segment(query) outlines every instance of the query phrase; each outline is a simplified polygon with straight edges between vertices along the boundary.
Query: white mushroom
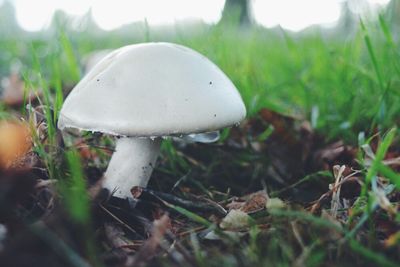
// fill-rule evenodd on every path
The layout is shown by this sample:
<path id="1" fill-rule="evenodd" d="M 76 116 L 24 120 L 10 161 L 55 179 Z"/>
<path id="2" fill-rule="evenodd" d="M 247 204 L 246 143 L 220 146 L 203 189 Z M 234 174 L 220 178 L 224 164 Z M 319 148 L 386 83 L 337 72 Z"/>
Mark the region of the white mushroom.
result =
<path id="1" fill-rule="evenodd" d="M 61 111 L 58 125 L 59 129 L 74 128 L 111 134 L 118 136 L 115 150 L 105 175 L 104 187 L 114 192 L 114 196 L 125 198 L 131 196 L 130 189 L 134 186 L 146 186 L 155 164 L 159 152 L 161 137 L 187 135 L 214 131 L 240 122 L 246 116 L 246 109 L 239 93 L 227 76 L 213 63 L 205 57 L 193 50 L 183 46 L 169 43 L 148 43 L 126 46 L 112 52 L 102 60 L 79 82 L 66 99 Z"/>

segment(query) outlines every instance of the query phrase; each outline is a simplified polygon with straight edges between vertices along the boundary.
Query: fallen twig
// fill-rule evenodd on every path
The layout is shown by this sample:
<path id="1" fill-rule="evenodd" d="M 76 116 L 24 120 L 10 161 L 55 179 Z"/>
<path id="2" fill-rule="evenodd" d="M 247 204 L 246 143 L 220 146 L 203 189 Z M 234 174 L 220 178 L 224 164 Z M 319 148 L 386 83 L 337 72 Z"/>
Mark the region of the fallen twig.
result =
<path id="1" fill-rule="evenodd" d="M 153 201 L 160 203 L 163 201 L 179 206 L 192 211 L 212 212 L 217 213 L 221 215 L 226 215 L 226 211 L 222 207 L 217 205 L 210 202 L 205 203 L 201 202 L 196 202 L 189 200 L 183 199 L 167 193 L 155 191 L 148 188 L 138 187 L 133 187 L 131 191 L 134 198 L 142 200 Z"/>

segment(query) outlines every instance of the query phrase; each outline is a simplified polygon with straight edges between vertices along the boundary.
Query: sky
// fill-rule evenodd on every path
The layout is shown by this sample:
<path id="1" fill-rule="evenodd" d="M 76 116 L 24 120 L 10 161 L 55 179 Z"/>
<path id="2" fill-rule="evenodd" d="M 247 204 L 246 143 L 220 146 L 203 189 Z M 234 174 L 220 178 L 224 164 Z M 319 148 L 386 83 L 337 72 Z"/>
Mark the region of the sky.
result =
<path id="1" fill-rule="evenodd" d="M 0 4 L 5 1 L 10 1 L 15 5 L 17 20 L 21 27 L 28 31 L 40 31 L 48 26 L 54 12 L 59 9 L 73 16 L 81 16 L 91 9 L 93 17 L 98 26 L 105 30 L 112 30 L 122 25 L 146 19 L 149 25 L 172 24 L 180 20 L 195 18 L 200 19 L 207 23 L 216 23 L 220 18 L 225 0 L 114 0 L 110 1 L 102 0 L 0 0 Z M 332 25 L 339 19 L 342 0 L 252 0 L 254 17 L 258 23 L 267 27 L 273 27 L 279 25 L 288 30 L 299 31 L 313 24 Z M 389 0 L 350 0 L 353 11 L 361 13 L 366 2 L 374 6 L 381 6 L 389 2 Z"/>

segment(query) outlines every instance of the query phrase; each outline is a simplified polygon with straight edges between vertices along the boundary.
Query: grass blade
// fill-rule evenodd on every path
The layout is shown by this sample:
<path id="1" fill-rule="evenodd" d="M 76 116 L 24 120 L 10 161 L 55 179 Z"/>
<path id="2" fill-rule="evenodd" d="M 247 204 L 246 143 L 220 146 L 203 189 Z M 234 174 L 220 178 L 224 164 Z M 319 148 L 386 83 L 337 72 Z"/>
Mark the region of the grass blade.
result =
<path id="1" fill-rule="evenodd" d="M 76 151 L 72 150 L 67 152 L 66 153 L 66 157 L 70 171 L 70 178 L 67 182 L 61 183 L 61 189 L 64 194 L 65 202 L 66 206 L 72 217 L 77 221 L 84 224 L 89 221 L 89 199 L 87 195 L 86 188 L 86 182 L 84 178 L 82 166 L 79 155 Z"/>
<path id="2" fill-rule="evenodd" d="M 365 184 L 363 186 L 361 196 L 365 196 L 367 195 L 367 191 L 370 184 L 373 179 L 377 174 L 379 169 L 379 167 L 385 156 L 395 136 L 397 130 L 396 128 L 392 128 L 387 134 L 383 140 L 382 141 L 378 148 L 374 159 L 370 167 L 367 172 L 365 180 Z"/>
<path id="3" fill-rule="evenodd" d="M 399 189 L 400 189 L 400 174 L 399 174 L 394 171 L 389 167 L 385 165 L 380 162 L 378 165 L 378 170 L 384 177 L 388 179 Z"/>
<path id="4" fill-rule="evenodd" d="M 377 264 L 376 266 L 394 267 L 398 267 L 398 264 L 395 263 L 387 259 L 386 258 L 385 256 L 365 247 L 357 241 L 355 239 L 351 239 L 349 243 L 352 250 L 356 252 L 365 258 Z"/>
<path id="5" fill-rule="evenodd" d="M 383 91 L 384 91 L 385 86 L 384 85 L 383 76 L 382 78 L 381 70 L 376 57 L 372 44 L 371 39 L 368 32 L 362 19 L 360 19 L 360 23 L 362 31 L 364 36 L 364 40 L 367 47 L 368 53 L 370 57 L 372 63 L 376 74 L 379 86 L 382 92 Z"/>

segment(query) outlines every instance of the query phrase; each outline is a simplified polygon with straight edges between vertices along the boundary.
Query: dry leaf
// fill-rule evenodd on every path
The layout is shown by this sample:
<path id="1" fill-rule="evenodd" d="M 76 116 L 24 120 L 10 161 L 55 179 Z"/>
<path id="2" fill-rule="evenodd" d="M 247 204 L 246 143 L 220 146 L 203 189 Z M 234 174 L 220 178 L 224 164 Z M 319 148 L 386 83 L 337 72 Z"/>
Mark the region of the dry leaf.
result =
<path id="1" fill-rule="evenodd" d="M 255 212 L 261 210 L 265 208 L 266 203 L 268 199 L 268 197 L 267 193 L 263 190 L 261 191 L 259 191 L 252 194 L 251 193 L 249 197 L 246 201 L 243 206 L 240 210 L 247 213 Z"/>
<path id="2" fill-rule="evenodd" d="M 233 201 L 227 205 L 227 208 L 231 210 L 240 210 L 246 213 L 251 213 L 264 209 L 267 201 L 268 197 L 267 193 L 263 190 L 253 193 L 249 194 Z"/>
<path id="3" fill-rule="evenodd" d="M 26 123 L 9 121 L 0 121 L 0 168 L 7 169 L 11 167 L 31 150 L 32 145 L 32 141 L 29 127 Z"/>
<path id="4" fill-rule="evenodd" d="M 24 89 L 25 85 L 24 83 L 20 78 L 20 77 L 18 73 L 12 73 L 8 78 L 4 79 L 2 83 L 4 84 L 4 90 L 1 99 L 6 105 L 11 106 L 19 106 L 23 104 L 24 102 L 25 91 Z M 32 100 L 35 98 L 35 94 L 30 90 L 29 95 L 25 98 L 28 100 Z"/>
<path id="5" fill-rule="evenodd" d="M 397 232 L 389 236 L 384 242 L 385 247 L 388 248 L 392 247 L 400 243 L 400 231 Z"/>
<path id="6" fill-rule="evenodd" d="M 221 222 L 219 226 L 223 229 L 227 229 L 231 230 L 240 229 L 247 227 L 249 224 L 250 216 L 246 213 L 240 210 L 231 210 Z"/>
<path id="7" fill-rule="evenodd" d="M 246 235 L 246 232 L 242 232 L 225 230 L 224 232 L 223 230 L 224 236 L 228 236 L 233 239 L 236 240 Z M 221 235 L 216 232 L 214 230 L 209 232 L 203 237 L 203 239 L 210 240 L 222 240 Z"/>

